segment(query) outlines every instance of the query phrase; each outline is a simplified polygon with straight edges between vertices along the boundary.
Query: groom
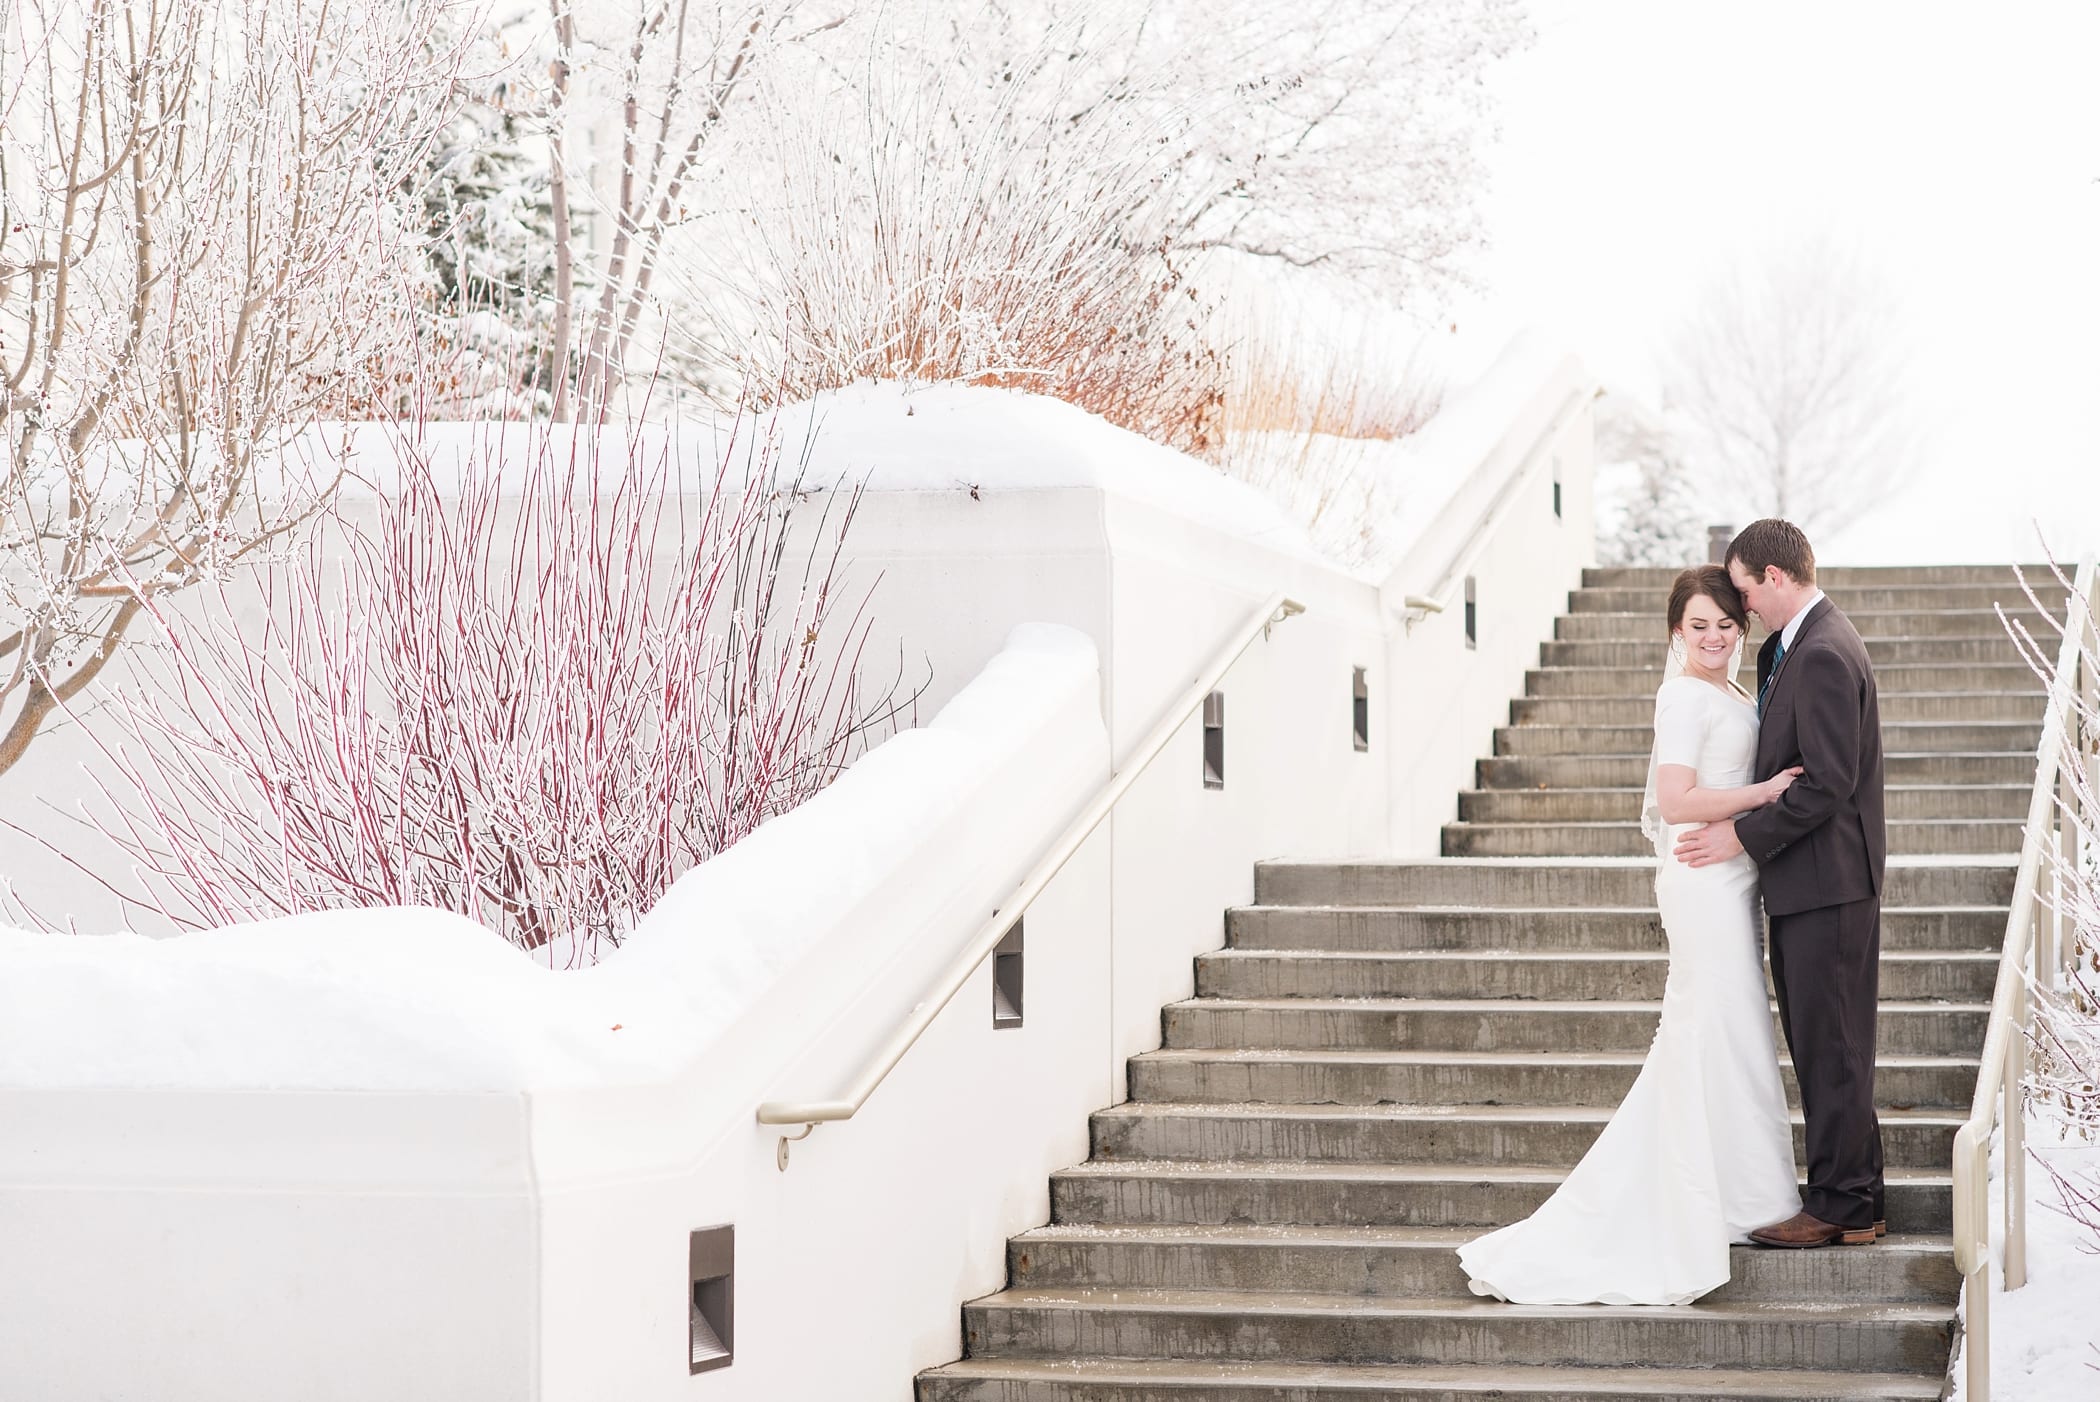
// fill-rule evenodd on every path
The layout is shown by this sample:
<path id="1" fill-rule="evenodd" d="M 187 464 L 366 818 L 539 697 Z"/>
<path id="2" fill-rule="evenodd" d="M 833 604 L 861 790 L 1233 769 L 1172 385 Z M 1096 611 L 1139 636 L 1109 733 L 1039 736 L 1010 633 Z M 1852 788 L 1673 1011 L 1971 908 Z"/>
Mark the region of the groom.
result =
<path id="1" fill-rule="evenodd" d="M 1730 544 L 1725 563 L 1748 608 L 1771 630 L 1758 657 L 1758 705 L 1761 721 L 1754 778 L 1761 782 L 1796 764 L 1804 771 L 1777 803 L 1687 833 L 1675 854 L 1694 867 L 1713 864 L 1747 851 L 1757 864 L 1769 929 L 1769 958 L 1781 1023 L 1797 1073 L 1806 1125 L 1807 1181 L 1802 1213 L 1750 1234 L 1760 1245 L 1794 1248 L 1870 1243 L 1885 1232 L 1882 1142 L 1874 1105 L 1880 895 L 1886 861 L 1882 753 L 1876 683 L 1867 650 L 1851 622 L 1816 588 L 1814 555 L 1802 531 L 1787 521 L 1764 518 L 1744 528 Z"/>

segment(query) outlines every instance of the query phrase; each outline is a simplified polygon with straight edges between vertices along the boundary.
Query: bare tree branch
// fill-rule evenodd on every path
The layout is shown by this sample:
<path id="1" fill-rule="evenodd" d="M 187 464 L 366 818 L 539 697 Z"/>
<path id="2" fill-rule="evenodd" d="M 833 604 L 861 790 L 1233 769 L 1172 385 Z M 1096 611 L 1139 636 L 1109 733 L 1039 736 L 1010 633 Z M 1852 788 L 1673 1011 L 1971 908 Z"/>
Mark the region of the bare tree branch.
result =
<path id="1" fill-rule="evenodd" d="M 452 0 L 35 0 L 0 0 L 0 52 L 9 55 L 8 117 L 0 136 L 0 344 L 20 336 L 0 409 L 0 628 L 13 661 L 0 694 L 0 773 L 19 758 L 49 714 L 106 668 L 146 594 L 162 594 L 217 575 L 307 519 L 328 483 L 305 482 L 284 449 L 317 420 L 359 411 L 414 332 L 407 304 L 418 261 L 390 205 L 451 107 L 461 53 L 448 43 Z"/>
<path id="2" fill-rule="evenodd" d="M 1826 240 L 1809 240 L 1728 269 L 1712 286 L 1668 347 L 1662 373 L 1664 409 L 1685 427 L 1684 446 L 1694 466 L 1735 512 L 1790 519 L 1815 534 L 1840 529 L 1881 498 L 1911 463 L 1914 409 L 1907 385 L 1905 339 L 1891 298 L 1866 262 Z"/>

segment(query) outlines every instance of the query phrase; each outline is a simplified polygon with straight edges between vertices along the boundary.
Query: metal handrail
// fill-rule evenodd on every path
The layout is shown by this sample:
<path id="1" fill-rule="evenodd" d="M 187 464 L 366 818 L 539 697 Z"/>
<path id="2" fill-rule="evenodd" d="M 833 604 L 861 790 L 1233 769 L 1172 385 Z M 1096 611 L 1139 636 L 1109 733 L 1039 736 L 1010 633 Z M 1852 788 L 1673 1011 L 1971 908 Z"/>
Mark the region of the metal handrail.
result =
<path id="1" fill-rule="evenodd" d="M 2082 639 L 2094 612 L 2095 562 L 2089 558 L 2077 572 L 2048 698 L 2033 789 L 1975 1093 L 1968 1118 L 1956 1132 L 1952 1154 L 1953 1246 L 1957 1266 L 1966 1281 L 1967 1315 L 1964 1347 L 1969 1402 L 1988 1402 L 1990 1367 L 1988 1157 L 1990 1133 L 2001 1116 L 2006 1127 L 2004 1143 L 2005 1289 L 2019 1288 L 2026 1278 L 2024 1117 L 2021 1104 L 2030 1004 L 2028 962 L 2042 908 L 2037 895 L 2045 845 L 2055 839 L 2057 792 L 2063 760 L 2065 720 L 2073 689 L 2082 685 Z"/>
<path id="2" fill-rule="evenodd" d="M 803 1133 L 780 1138 L 776 1159 L 781 1170 L 787 1168 L 790 1143 L 807 1137 L 817 1125 L 851 1119 L 997 946 L 1002 938 L 1198 708 L 1257 637 L 1266 637 L 1274 625 L 1305 611 L 1303 605 L 1281 593 L 1272 596 L 1230 640 L 1191 686 L 1179 696 L 1116 773 L 1027 874 L 1011 896 L 985 920 L 938 983 L 840 1096 L 828 1100 L 763 1102 L 757 1109 L 758 1122 L 770 1125 L 804 1125 Z"/>

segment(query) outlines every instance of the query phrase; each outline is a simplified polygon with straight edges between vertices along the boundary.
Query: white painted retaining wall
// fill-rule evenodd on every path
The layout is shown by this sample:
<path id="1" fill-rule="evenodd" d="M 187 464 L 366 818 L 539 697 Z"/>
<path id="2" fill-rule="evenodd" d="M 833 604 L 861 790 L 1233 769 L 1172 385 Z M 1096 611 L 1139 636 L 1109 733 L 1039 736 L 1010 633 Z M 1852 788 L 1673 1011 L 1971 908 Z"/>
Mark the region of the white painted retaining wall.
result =
<path id="1" fill-rule="evenodd" d="M 1449 436 L 1478 466 L 1390 581 L 1356 580 L 1233 520 L 1188 519 L 1167 494 L 1101 485 L 871 493 L 852 539 L 857 568 L 883 568 L 881 628 L 928 651 L 942 723 L 876 751 L 833 790 L 688 878 L 617 958 L 520 1015 L 560 1057 L 468 1055 L 432 1025 L 428 1085 L 373 1093 L 316 1075 L 294 1045 L 258 1058 L 245 1088 L 184 1086 L 185 1028 L 132 988 L 138 1045 L 109 1084 L 54 1085 L 16 1045 L 39 995 L 3 950 L 0 1037 L 0 1397 L 203 1399 L 908 1399 L 915 1370 L 959 1355 L 959 1303 L 1002 1284 L 1006 1236 L 1046 1219 L 1048 1172 L 1086 1156 L 1086 1113 L 1122 1098 L 1125 1057 L 1158 1044 L 1160 1005 L 1191 992 L 1191 955 L 1220 945 L 1223 909 L 1247 901 L 1257 858 L 1428 851 L 1590 550 L 1587 385 L 1570 362 L 1519 356 L 1475 398 L 1499 431 Z M 777 1171 L 774 1133 L 751 1119 L 759 1100 L 833 1095 L 1090 792 L 1263 597 L 1281 588 L 1309 607 L 1248 652 L 1226 681 L 1227 786 L 1205 791 L 1192 721 L 1027 915 L 1027 1025 L 993 1031 L 986 967 L 852 1122 L 820 1129 Z M 726 1370 L 686 1375 L 686 1233 L 721 1221 L 737 1225 L 737 1361 Z M 1044 633 L 997 677 L 962 691 L 1021 619 L 1067 624 L 1099 650 L 1099 677 Z M 1398 600 L 1436 588 L 1453 566 L 1479 580 L 1478 647 L 1465 646 L 1460 604 L 1403 629 Z M 775 967 L 741 965 L 723 950 L 725 926 L 800 952 Z M 1368 753 L 1349 742 L 1352 667 L 1367 667 L 1375 709 Z M 48 1022 L 43 1066 L 81 1063 Z M 141 1064 L 168 1067 L 161 1089 L 136 1090 Z M 456 1065 L 519 1068 L 448 1083 Z M 1497 498 L 1507 507 L 1482 536 L 1472 530 Z M 1563 512 L 1550 509 L 1556 456 Z"/>

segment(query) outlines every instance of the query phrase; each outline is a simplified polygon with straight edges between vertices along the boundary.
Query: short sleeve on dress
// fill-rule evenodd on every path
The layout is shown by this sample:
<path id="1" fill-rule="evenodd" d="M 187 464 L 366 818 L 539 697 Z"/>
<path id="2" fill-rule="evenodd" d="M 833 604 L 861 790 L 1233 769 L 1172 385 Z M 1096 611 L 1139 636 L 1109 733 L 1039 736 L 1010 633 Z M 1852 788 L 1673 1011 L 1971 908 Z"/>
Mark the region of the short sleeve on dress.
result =
<path id="1" fill-rule="evenodd" d="M 1654 725 L 1655 737 L 1655 762 L 1659 765 L 1679 765 L 1697 769 L 1705 730 L 1703 690 L 1707 684 L 1692 679 L 1674 678 L 1658 690 Z"/>

